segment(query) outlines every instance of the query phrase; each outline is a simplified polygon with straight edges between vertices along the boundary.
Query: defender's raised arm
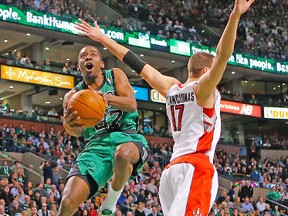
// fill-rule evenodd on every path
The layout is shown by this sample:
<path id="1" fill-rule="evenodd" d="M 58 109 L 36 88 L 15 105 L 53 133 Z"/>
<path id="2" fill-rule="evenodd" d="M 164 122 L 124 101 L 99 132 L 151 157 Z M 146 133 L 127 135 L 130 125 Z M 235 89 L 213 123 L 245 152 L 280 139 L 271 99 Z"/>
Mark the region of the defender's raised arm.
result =
<path id="1" fill-rule="evenodd" d="M 160 72 L 148 64 L 139 59 L 132 51 L 114 41 L 104 34 L 100 29 L 97 23 L 98 22 L 94 22 L 94 28 L 86 22 L 81 19 L 78 20 L 82 23 L 75 23 L 75 28 L 80 30 L 80 35 L 84 35 L 95 41 L 100 43 L 109 49 L 110 52 L 114 54 L 117 58 L 125 63 L 129 66 L 139 74 L 140 74 L 142 78 L 146 80 L 152 88 L 156 89 L 158 92 L 164 96 L 166 96 L 167 91 L 169 90 L 171 86 L 179 82 L 178 80 L 172 77 L 162 75 Z"/>

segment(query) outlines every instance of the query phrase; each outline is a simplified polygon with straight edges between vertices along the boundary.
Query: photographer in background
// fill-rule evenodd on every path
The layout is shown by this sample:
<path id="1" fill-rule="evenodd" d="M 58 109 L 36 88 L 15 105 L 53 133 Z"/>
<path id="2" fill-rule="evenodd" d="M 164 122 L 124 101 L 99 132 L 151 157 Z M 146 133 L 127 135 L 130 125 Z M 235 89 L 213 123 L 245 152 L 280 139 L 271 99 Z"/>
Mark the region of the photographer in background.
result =
<path id="1" fill-rule="evenodd" d="M 47 161 L 46 161 L 42 163 L 41 164 L 39 168 L 39 169 L 43 170 L 43 173 L 44 181 L 45 183 L 48 178 L 53 179 L 53 168 L 56 166 L 55 163 L 49 160 Z"/>

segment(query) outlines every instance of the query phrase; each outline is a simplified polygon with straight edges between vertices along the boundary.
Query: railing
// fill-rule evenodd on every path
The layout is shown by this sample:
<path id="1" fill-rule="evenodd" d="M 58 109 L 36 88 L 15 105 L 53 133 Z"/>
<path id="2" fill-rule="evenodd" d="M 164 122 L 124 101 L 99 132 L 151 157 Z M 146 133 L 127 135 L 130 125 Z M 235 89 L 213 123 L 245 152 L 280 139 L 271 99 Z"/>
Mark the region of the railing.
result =
<path id="1" fill-rule="evenodd" d="M 0 63 L 3 64 L 12 66 L 16 66 L 26 68 L 40 70 L 46 71 L 50 72 L 55 73 L 65 74 L 77 76 L 81 76 L 81 74 L 79 71 L 72 69 L 68 69 L 66 73 L 63 72 L 63 68 L 65 63 L 64 62 L 62 67 L 58 66 L 51 66 L 39 65 L 35 62 L 32 60 L 33 66 L 34 67 L 28 67 L 16 61 L 16 59 L 16 57 L 12 57 L 15 58 L 15 59 L 10 59 L 12 58 L 7 56 L 3 55 L 5 56 L 0 56 Z"/>
<path id="2" fill-rule="evenodd" d="M 8 153 L 2 150 L 2 146 L 0 146 L 1 151 L 0 152 L 0 157 L 2 157 L 1 161 L 2 159 L 2 161 L 6 159 L 6 161 L 10 161 L 13 162 L 18 161 L 18 159 L 12 156 Z M 21 161 L 23 168 L 27 170 L 31 170 L 41 175 L 42 175 L 39 170 L 40 169 L 37 169 L 25 163 L 22 162 L 24 161 Z"/>
<path id="3" fill-rule="evenodd" d="M 279 210 L 282 214 L 283 216 L 287 216 L 288 212 L 288 200 L 287 200 L 282 203 L 282 202 L 280 203 L 276 201 L 270 199 L 266 197 L 266 198 L 265 202 L 271 205 L 270 206 L 273 210 L 276 205 L 277 205 L 279 209 Z"/>
<path id="4" fill-rule="evenodd" d="M 50 123 L 62 124 L 62 121 L 60 117 L 58 116 L 38 115 L 34 115 L 36 114 L 29 115 L 24 111 L 19 112 L 17 113 L 14 111 L 0 110 L 0 117 L 3 118 L 15 119 L 20 120 L 24 120 L 37 122 Z"/>

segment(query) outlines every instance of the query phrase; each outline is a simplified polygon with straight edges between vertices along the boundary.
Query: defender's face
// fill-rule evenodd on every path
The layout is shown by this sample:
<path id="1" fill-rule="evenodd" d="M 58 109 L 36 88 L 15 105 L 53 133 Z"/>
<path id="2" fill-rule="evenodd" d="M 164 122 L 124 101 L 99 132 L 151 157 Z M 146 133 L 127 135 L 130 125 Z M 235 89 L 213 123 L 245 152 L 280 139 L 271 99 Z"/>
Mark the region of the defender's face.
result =
<path id="1" fill-rule="evenodd" d="M 99 73 L 101 72 L 101 69 L 104 65 L 103 61 L 101 59 L 101 55 L 99 51 L 99 50 L 92 46 L 85 46 L 80 52 L 78 58 L 78 66 L 82 74 L 84 79 L 87 83 L 88 84 L 94 81 L 98 74 Z"/>

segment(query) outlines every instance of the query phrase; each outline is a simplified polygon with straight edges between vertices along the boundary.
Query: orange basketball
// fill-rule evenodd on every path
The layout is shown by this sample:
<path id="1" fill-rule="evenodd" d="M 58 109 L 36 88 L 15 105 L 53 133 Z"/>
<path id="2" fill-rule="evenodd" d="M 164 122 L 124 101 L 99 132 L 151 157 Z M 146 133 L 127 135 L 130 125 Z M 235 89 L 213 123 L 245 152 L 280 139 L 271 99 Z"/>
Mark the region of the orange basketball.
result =
<path id="1" fill-rule="evenodd" d="M 77 124 L 87 127 L 92 127 L 101 121 L 105 114 L 106 106 L 104 100 L 101 95 L 97 92 L 89 89 L 84 89 L 86 90 L 81 90 L 74 94 L 71 98 L 68 103 L 68 107 L 72 105 L 73 111 L 77 111 L 78 115 L 80 118 L 77 122 Z"/>

